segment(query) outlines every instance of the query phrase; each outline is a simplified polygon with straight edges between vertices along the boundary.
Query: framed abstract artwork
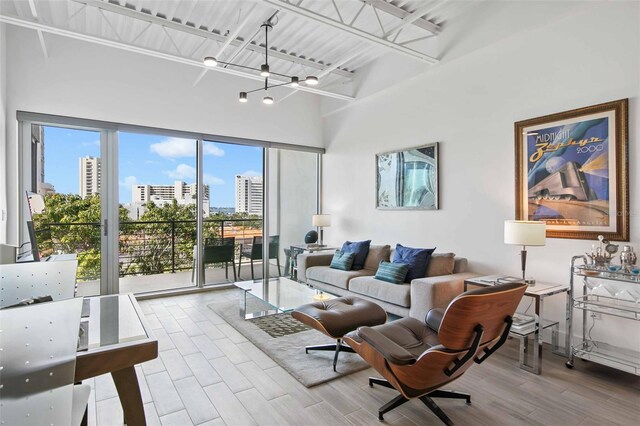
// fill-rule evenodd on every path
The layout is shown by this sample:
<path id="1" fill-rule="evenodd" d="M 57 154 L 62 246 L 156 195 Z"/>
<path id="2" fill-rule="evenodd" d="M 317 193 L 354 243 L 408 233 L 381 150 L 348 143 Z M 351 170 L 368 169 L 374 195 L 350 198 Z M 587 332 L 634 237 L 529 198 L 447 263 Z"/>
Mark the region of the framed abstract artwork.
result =
<path id="1" fill-rule="evenodd" d="M 376 159 L 377 182 L 376 189 L 376 208 L 381 209 L 416 209 L 435 210 L 439 208 L 438 193 L 438 142 L 427 145 L 377 154 Z"/>
<path id="2" fill-rule="evenodd" d="M 515 123 L 516 216 L 518 220 L 544 221 L 547 225 L 547 238 L 596 239 L 599 234 L 612 241 L 629 241 L 628 114 L 628 98 L 611 102 L 522 121 Z"/>

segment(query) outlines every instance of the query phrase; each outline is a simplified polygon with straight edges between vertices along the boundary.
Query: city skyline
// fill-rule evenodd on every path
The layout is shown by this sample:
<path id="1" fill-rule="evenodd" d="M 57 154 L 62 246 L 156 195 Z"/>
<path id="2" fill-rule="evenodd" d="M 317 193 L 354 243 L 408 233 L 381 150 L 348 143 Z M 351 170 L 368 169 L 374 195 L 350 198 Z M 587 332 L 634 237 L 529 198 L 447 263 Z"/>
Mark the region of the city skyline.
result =
<path id="1" fill-rule="evenodd" d="M 178 180 L 191 184 L 195 182 L 195 141 L 163 136 L 127 133 L 121 132 L 119 136 L 119 202 L 123 204 L 130 203 L 132 198 L 132 187 L 136 185 L 172 185 Z M 52 185 L 58 193 L 79 194 L 79 159 L 85 157 L 100 157 L 100 136 L 98 132 L 45 126 L 44 131 L 44 182 Z M 203 163 L 205 182 L 210 188 L 210 207 L 235 207 L 235 175 L 262 176 L 262 148 L 213 142 L 204 143 L 204 154 Z"/>

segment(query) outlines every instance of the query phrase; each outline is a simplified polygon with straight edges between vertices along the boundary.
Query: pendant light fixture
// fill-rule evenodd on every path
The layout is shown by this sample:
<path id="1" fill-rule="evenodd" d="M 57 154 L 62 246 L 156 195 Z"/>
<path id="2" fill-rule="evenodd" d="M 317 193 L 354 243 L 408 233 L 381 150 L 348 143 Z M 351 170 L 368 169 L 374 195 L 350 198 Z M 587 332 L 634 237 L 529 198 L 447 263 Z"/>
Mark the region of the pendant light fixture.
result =
<path id="1" fill-rule="evenodd" d="M 263 98 L 263 103 L 271 106 L 274 102 L 274 98 L 268 94 L 268 90 L 276 87 L 285 86 L 289 86 L 294 88 L 299 87 L 300 83 L 304 83 L 310 86 L 314 86 L 319 83 L 318 78 L 314 76 L 307 76 L 304 80 L 300 80 L 297 76 L 290 76 L 271 71 L 268 61 L 268 54 L 269 50 L 268 39 L 268 34 L 273 28 L 273 21 L 275 14 L 260 26 L 265 30 L 265 62 L 259 69 L 247 66 L 228 62 L 218 61 L 215 57 L 209 56 L 205 57 L 203 61 L 204 65 L 208 67 L 215 67 L 221 65 L 247 69 L 260 72 L 260 76 L 264 77 L 264 86 L 257 89 L 240 92 L 239 97 L 239 102 L 244 103 L 248 103 L 248 94 L 264 90 L 266 95 Z M 269 79 L 272 76 L 277 76 L 285 78 L 289 80 L 287 82 L 269 85 Z"/>

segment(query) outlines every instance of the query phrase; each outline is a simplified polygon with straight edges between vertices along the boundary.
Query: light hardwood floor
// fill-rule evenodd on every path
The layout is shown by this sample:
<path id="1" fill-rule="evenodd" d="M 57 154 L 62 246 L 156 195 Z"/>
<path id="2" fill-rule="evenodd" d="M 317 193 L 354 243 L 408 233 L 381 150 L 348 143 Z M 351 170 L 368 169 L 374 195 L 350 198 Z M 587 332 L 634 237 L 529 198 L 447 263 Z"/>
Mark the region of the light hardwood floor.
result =
<path id="1" fill-rule="evenodd" d="M 228 290 L 204 293 L 141 301 L 141 306 L 159 342 L 160 357 L 137 367 L 148 425 L 163 425 L 378 425 L 377 408 L 397 395 L 392 390 L 379 387 L 369 388 L 366 378 L 377 373 L 370 369 L 307 389 L 206 306 L 214 301 L 231 296 Z M 592 363 L 577 361 L 573 371 L 564 367 L 565 358 L 551 354 L 545 347 L 542 376 L 536 376 L 517 368 L 517 341 L 512 340 L 482 365 L 475 365 L 461 378 L 447 387 L 472 394 L 472 405 L 452 400 L 436 400 L 457 425 L 511 425 L 520 424 L 569 425 L 640 424 L 640 378 Z M 122 412 L 111 376 L 101 376 L 89 381 L 94 390 L 89 403 L 89 425 L 122 425 Z M 412 401 L 385 415 L 385 423 L 396 425 L 440 425 L 440 421 L 419 401 Z"/>

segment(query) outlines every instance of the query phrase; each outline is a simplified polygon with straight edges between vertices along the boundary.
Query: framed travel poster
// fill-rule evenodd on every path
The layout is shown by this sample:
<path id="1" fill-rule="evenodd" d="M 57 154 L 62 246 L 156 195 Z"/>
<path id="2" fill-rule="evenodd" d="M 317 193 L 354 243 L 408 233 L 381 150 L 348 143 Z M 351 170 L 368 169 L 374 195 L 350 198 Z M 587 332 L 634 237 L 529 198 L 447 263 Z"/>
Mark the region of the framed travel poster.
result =
<path id="1" fill-rule="evenodd" d="M 543 221 L 547 223 L 547 238 L 596 239 L 599 234 L 611 241 L 629 241 L 628 121 L 628 99 L 616 101 L 522 121 L 515 123 L 516 185 L 516 218 L 520 220 Z"/>
<path id="2" fill-rule="evenodd" d="M 434 210 L 438 209 L 438 142 L 414 148 L 376 154 L 377 181 L 376 190 L 376 208 L 381 209 L 419 209 Z"/>

